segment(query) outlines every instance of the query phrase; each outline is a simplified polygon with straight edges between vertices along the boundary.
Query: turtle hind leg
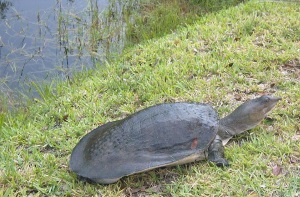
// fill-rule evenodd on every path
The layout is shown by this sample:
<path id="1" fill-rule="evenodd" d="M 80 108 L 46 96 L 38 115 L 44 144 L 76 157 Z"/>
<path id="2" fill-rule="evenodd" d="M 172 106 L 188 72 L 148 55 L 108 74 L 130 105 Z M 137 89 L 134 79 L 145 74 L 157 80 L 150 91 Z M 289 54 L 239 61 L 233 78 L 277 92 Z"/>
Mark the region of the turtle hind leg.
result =
<path id="1" fill-rule="evenodd" d="M 227 160 L 225 159 L 224 154 L 224 146 L 223 146 L 221 138 L 217 135 L 216 137 L 208 149 L 208 160 L 214 163 L 219 167 L 229 166 L 229 164 Z"/>

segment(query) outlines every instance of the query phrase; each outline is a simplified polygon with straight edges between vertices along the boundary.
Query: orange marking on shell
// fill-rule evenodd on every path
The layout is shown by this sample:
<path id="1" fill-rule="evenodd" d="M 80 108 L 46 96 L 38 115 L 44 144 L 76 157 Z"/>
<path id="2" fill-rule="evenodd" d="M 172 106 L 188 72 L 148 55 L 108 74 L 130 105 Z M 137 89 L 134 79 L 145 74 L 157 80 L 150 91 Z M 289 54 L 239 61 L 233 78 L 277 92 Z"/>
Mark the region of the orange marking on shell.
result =
<path id="1" fill-rule="evenodd" d="M 198 138 L 194 138 L 191 145 L 191 149 L 195 149 L 197 147 L 198 143 Z"/>

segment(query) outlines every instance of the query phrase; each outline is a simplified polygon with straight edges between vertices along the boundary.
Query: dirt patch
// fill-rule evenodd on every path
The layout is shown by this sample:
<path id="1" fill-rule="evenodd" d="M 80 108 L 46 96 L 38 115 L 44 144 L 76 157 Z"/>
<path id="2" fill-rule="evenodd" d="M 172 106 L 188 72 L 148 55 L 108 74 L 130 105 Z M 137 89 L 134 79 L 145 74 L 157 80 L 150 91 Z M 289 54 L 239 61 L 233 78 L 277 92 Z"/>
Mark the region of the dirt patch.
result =
<path id="1" fill-rule="evenodd" d="M 285 63 L 284 64 L 280 66 L 281 72 L 285 75 L 289 74 L 293 74 L 295 78 L 300 79 L 300 59 L 292 59 L 294 60 L 290 60 Z"/>

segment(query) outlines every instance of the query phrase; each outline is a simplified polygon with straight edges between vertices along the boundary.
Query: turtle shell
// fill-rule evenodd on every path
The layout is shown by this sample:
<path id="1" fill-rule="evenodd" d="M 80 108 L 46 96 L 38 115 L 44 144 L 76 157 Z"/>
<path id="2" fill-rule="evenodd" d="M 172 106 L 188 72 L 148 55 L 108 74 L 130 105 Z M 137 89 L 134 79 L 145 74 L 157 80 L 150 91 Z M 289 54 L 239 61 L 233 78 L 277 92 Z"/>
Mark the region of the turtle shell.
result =
<path id="1" fill-rule="evenodd" d="M 83 137 L 72 151 L 70 162 L 70 169 L 80 176 L 102 183 L 109 183 L 117 180 L 124 176 L 172 164 L 176 164 L 177 161 L 181 161 L 193 155 L 203 155 L 215 137 L 217 132 L 218 116 L 215 110 L 210 106 L 206 104 L 196 103 L 172 103 L 170 104 L 162 104 L 150 107 L 131 115 L 124 119 L 102 125 L 92 131 Z"/>

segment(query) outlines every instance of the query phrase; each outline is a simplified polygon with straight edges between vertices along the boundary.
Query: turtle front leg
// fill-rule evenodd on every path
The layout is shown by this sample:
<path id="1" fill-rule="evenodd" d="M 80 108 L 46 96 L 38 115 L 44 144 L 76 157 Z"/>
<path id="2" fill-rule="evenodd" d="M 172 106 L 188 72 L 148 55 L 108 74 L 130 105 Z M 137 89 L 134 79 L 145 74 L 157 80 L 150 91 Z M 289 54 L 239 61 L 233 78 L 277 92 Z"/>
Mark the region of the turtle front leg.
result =
<path id="1" fill-rule="evenodd" d="M 224 154 L 224 146 L 223 146 L 221 138 L 217 135 L 211 145 L 209 146 L 208 151 L 208 160 L 214 163 L 219 167 L 229 166 L 229 164 L 227 160 L 225 159 Z"/>

